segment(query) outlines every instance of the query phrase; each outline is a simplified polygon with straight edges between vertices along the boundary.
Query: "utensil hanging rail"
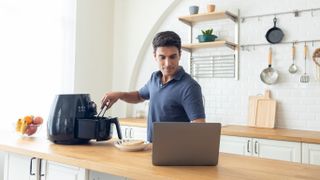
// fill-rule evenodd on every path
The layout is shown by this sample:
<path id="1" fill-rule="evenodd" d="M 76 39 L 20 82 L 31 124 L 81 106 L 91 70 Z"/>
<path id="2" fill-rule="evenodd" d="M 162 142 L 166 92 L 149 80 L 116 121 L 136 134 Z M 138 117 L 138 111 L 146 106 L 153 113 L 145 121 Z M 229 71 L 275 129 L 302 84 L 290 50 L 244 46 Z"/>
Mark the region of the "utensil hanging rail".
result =
<path id="1" fill-rule="evenodd" d="M 259 15 L 248 16 L 244 16 L 240 18 L 242 23 L 243 22 L 247 19 L 256 18 L 258 18 L 270 16 L 275 16 L 287 14 L 292 14 L 296 17 L 299 16 L 299 13 L 304 12 L 311 12 L 311 16 L 313 16 L 313 12 L 315 11 L 319 11 L 320 9 L 320 8 L 314 8 L 310 9 L 296 10 L 295 10 L 283 12 L 275 13 L 271 13 Z"/>
<path id="2" fill-rule="evenodd" d="M 227 57 L 231 57 L 234 58 L 234 54 L 229 54 L 227 55 L 215 55 L 211 56 L 213 55 L 205 56 L 192 56 L 191 59 L 204 59 L 202 58 L 207 59 L 213 59 L 214 58 L 215 59 Z"/>
<path id="3" fill-rule="evenodd" d="M 318 40 L 308 40 L 296 41 L 292 41 L 282 42 L 275 44 L 265 43 L 249 44 L 245 44 L 240 46 L 243 51 L 245 49 L 243 48 L 250 47 L 254 47 L 252 48 L 259 46 L 269 46 L 273 45 L 272 46 L 284 44 L 291 44 L 306 43 L 310 43 L 314 44 L 316 42 L 320 42 L 320 39 L 316 39 Z M 312 46 L 314 46 L 313 44 Z"/>

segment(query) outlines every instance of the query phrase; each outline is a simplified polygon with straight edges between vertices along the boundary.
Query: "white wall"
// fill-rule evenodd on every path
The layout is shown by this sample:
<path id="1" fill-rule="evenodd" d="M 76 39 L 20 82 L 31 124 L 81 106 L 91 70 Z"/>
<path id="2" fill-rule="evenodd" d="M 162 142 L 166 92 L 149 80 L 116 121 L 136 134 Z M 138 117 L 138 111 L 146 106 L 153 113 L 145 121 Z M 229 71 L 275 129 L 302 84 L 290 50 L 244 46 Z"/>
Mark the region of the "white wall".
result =
<path id="1" fill-rule="evenodd" d="M 151 39 L 149 37 L 149 33 L 155 31 L 153 27 L 158 25 L 160 19 L 161 20 L 163 13 L 165 13 L 167 8 L 170 8 L 172 4 L 178 1 L 170 0 L 153 1 L 147 0 L 134 0 L 130 1 L 126 0 L 117 0 L 115 3 L 115 17 L 114 24 L 115 28 L 114 37 L 114 49 L 113 84 L 112 89 L 116 91 L 122 91 L 135 90 L 135 87 L 130 87 L 131 79 L 139 73 L 136 69 L 136 64 L 140 62 L 141 51 L 145 51 L 146 44 L 150 44 Z M 127 111 L 128 105 L 120 101 L 111 108 L 113 116 L 123 117 L 127 116 Z M 143 71 L 148 69 L 153 67 L 146 67 Z"/>
<path id="2" fill-rule="evenodd" d="M 272 93 L 272 97 L 278 101 L 277 116 L 277 127 L 318 130 L 320 127 L 320 83 L 315 80 L 313 74 L 311 74 L 311 82 L 307 85 L 299 84 L 299 78 L 303 72 L 293 75 L 289 74 L 287 69 L 291 63 L 291 45 L 273 45 L 274 61 L 273 67 L 277 69 L 280 73 L 280 77 L 279 81 L 276 85 L 268 86 L 261 82 L 259 76 L 261 71 L 267 67 L 267 58 L 268 46 L 255 47 L 255 49 L 245 50 L 240 51 L 240 80 L 226 79 L 199 79 L 206 99 L 206 112 L 208 121 L 216 121 L 225 124 L 246 124 L 247 120 L 248 100 L 248 96 L 263 93 L 266 88 L 271 89 Z M 136 31 L 140 30 L 147 34 L 145 26 L 145 23 L 138 25 L 137 19 L 142 15 L 134 15 L 143 11 L 148 5 L 138 8 L 141 1 L 134 1 L 135 7 L 130 9 L 131 13 L 122 14 L 122 19 L 126 19 L 128 24 L 123 26 L 116 26 L 116 32 L 121 27 L 127 27 L 132 26 L 134 34 L 130 32 L 125 36 L 130 36 L 130 41 L 121 41 L 121 46 L 115 43 L 114 77 L 115 83 L 119 78 L 119 74 L 123 75 L 120 81 L 112 86 L 117 90 L 127 90 L 129 81 L 134 76 L 138 76 L 133 89 L 139 89 L 149 78 L 151 72 L 157 68 L 152 59 L 152 52 L 151 45 L 144 50 L 143 61 L 141 65 L 139 74 L 131 74 L 130 71 L 136 59 L 136 53 L 140 51 L 138 42 L 142 42 L 143 34 L 136 35 Z M 316 0 L 292 0 L 280 1 L 272 0 L 263 2 L 254 0 L 243 1 L 239 0 L 226 1 L 220 0 L 215 0 L 216 11 L 240 9 L 241 16 L 246 16 L 280 12 L 301 9 L 320 8 L 320 2 Z M 319 39 L 320 35 L 319 26 L 320 12 L 316 11 L 313 18 L 310 13 L 301 13 L 300 18 L 294 18 L 293 15 L 282 15 L 278 16 L 278 26 L 284 30 L 285 36 L 283 41 Z M 188 27 L 176 19 L 180 16 L 188 14 L 188 6 L 195 4 L 200 5 L 200 12 L 204 12 L 207 3 L 211 3 L 212 1 L 204 1 L 184 0 L 170 13 L 168 13 L 167 18 L 158 29 L 158 31 L 171 29 L 177 32 L 181 35 L 183 42 L 188 42 Z M 240 23 L 240 38 L 241 44 L 254 43 L 266 43 L 264 36 L 268 29 L 273 26 L 272 21 L 273 17 L 265 17 L 258 19 L 249 19 L 243 23 Z M 217 24 L 218 34 L 232 39 L 232 34 L 225 26 L 230 26 L 224 23 Z M 302 71 L 303 65 L 303 44 L 298 44 L 296 57 L 298 66 Z M 135 115 L 135 111 L 123 114 L 126 110 L 126 105 L 121 106 L 119 105 L 114 112 L 114 115 L 123 115 L 131 116 Z M 314 64 L 311 60 L 311 55 L 309 54 L 308 58 L 308 72 L 313 73 Z M 315 48 L 320 46 L 319 42 L 312 47 L 309 43 L 309 53 L 313 52 Z M 187 53 L 183 52 L 182 64 L 188 68 L 186 64 Z M 161 15 L 162 11 L 153 11 L 149 16 Z M 220 49 L 210 49 L 207 53 L 213 53 L 224 50 Z M 135 105 L 134 109 L 143 109 L 143 105 Z M 124 53 L 120 54 L 119 47 L 125 47 Z M 122 2 L 128 5 L 134 2 Z M 159 6 L 164 3 L 157 1 Z M 116 14 L 120 12 L 116 7 Z M 130 25 L 132 22 L 135 26 Z"/>
<path id="3" fill-rule="evenodd" d="M 200 6 L 200 12 L 204 12 L 207 4 L 213 1 L 176 0 L 156 1 L 140 0 L 128 1 L 124 0 L 110 1 L 97 0 L 88 2 L 83 0 L 78 0 L 78 10 L 76 65 L 76 76 L 75 89 L 79 92 L 89 92 L 95 101 L 99 102 L 105 91 L 114 90 L 119 91 L 138 90 L 149 78 L 151 72 L 158 69 L 152 58 L 151 40 L 154 34 L 159 31 L 166 30 L 173 30 L 179 33 L 183 42 L 188 42 L 188 26 L 178 21 L 177 17 L 188 14 L 188 6 L 195 4 Z M 291 62 L 290 45 L 274 45 L 273 49 L 274 55 L 273 67 L 280 71 L 280 80 L 276 85 L 268 86 L 262 83 L 259 78 L 259 74 L 267 65 L 267 58 L 268 46 L 255 47 L 249 51 L 245 50 L 240 51 L 240 77 L 238 81 L 230 79 L 199 79 L 206 99 L 206 113 L 209 121 L 217 121 L 226 124 L 247 124 L 248 96 L 263 93 L 266 88 L 271 89 L 273 98 L 278 101 L 277 116 L 277 127 L 281 127 L 301 129 L 320 129 L 320 114 L 318 110 L 320 106 L 320 85 L 312 76 L 311 81 L 308 85 L 302 85 L 299 81 L 301 71 L 295 75 L 288 74 L 287 70 Z M 246 16 L 280 12 L 298 9 L 320 8 L 320 2 L 316 0 L 290 0 L 281 1 L 271 0 L 264 3 L 254 0 L 243 1 L 239 0 L 215 0 L 216 11 L 240 9 L 241 16 Z M 280 15 L 278 25 L 285 31 L 285 41 L 312 39 L 320 39 L 319 22 L 320 12 L 316 11 L 313 18 L 309 13 L 302 13 L 299 18 L 295 18 L 291 15 Z M 254 43 L 265 43 L 264 34 L 273 25 L 271 16 L 258 19 L 249 19 L 240 25 L 240 38 L 241 44 Z M 136 110 L 144 109 L 144 105 L 130 105 L 119 101 L 111 110 L 113 116 L 123 117 L 128 116 L 134 116 Z M 232 26 L 224 22 L 219 24 L 212 24 L 219 35 L 232 40 L 233 33 L 227 29 Z M 302 52 L 303 44 L 297 44 L 297 63 L 302 71 L 303 66 Z M 184 52 L 181 63 L 188 70 L 188 53 Z M 308 72 L 313 73 L 314 65 L 309 57 Z M 223 49 L 213 49 L 203 53 L 210 53 L 223 52 Z M 313 47 L 309 44 L 311 54 L 315 48 L 320 46 L 318 42 Z M 201 28 L 211 24 L 206 22 Z"/>
<path id="4" fill-rule="evenodd" d="M 4 176 L 4 168 L 5 156 L 5 152 L 1 152 L 0 150 L 0 178 L 1 180 Z"/>
<path id="5" fill-rule="evenodd" d="M 139 61 L 138 55 L 145 43 L 147 34 L 150 32 L 165 10 L 175 1 L 171 0 L 154 1 L 142 0 L 126 1 L 128 0 L 119 0 L 115 1 L 111 0 L 93 0 L 89 1 L 83 0 L 77 0 L 77 7 L 76 59 L 75 70 L 75 93 L 90 93 L 93 100 L 99 105 L 101 99 L 105 92 L 113 90 L 122 91 L 126 91 L 131 90 L 130 85 L 130 79 L 135 71 L 135 66 Z M 127 105 L 120 101 L 107 112 L 115 116 L 126 117 Z"/>
<path id="6" fill-rule="evenodd" d="M 77 0 L 77 14 L 76 37 L 76 50 L 75 73 L 75 93 L 89 93 L 94 101 L 100 106 L 100 101 L 105 92 L 111 90 L 112 84 L 113 63 L 112 62 L 113 56 L 114 24 L 114 0 Z"/>

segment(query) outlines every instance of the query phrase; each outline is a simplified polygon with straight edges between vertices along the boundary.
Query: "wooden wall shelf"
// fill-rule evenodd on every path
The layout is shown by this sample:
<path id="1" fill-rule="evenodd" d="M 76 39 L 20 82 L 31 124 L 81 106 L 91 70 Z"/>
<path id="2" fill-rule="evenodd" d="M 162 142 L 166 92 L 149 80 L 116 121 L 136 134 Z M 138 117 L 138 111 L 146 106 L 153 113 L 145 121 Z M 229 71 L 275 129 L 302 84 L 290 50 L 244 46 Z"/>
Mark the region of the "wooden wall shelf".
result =
<path id="1" fill-rule="evenodd" d="M 190 52 L 194 49 L 204 48 L 219 47 L 225 46 L 230 48 L 234 50 L 237 48 L 237 45 L 234 43 L 226 41 L 215 41 L 211 42 L 196 43 L 188 44 L 184 44 L 182 45 L 182 49 L 187 51 Z"/>
<path id="2" fill-rule="evenodd" d="M 225 12 L 221 12 L 205 13 L 192 15 L 179 17 L 179 20 L 189 25 L 196 22 L 206 21 L 213 20 L 226 19 L 230 19 L 235 22 L 239 19 L 238 18 L 237 16 L 233 14 L 228 11 L 223 11 Z"/>
<path id="3" fill-rule="evenodd" d="M 215 69 L 210 66 L 206 66 L 206 70 L 210 70 L 214 73 L 210 73 L 210 78 L 218 78 L 215 74 L 223 74 L 224 76 L 219 77 L 226 78 L 233 77 L 238 81 L 238 74 L 239 68 L 238 69 L 239 60 L 238 62 L 239 56 L 238 44 L 239 42 L 239 19 L 240 13 L 238 9 L 236 15 L 228 11 L 217 12 L 197 14 L 184 16 L 177 18 L 182 22 L 189 26 L 190 30 L 190 36 L 188 44 L 182 44 L 182 49 L 189 52 L 189 56 L 190 74 L 194 77 L 202 77 L 203 73 L 207 73 L 202 69 L 198 67 L 200 67 L 199 63 L 194 63 L 193 54 L 193 50 L 197 49 L 206 48 L 213 48 L 224 47 L 229 48 L 233 50 L 233 52 L 225 55 L 233 55 L 233 67 L 232 71 L 228 71 L 219 69 Z M 195 22 L 213 21 L 222 19 L 221 20 L 227 19 L 226 20 L 230 19 L 235 25 L 234 30 L 234 42 L 229 42 L 222 38 L 220 40 L 211 42 L 203 42 L 201 43 L 193 42 L 194 36 L 193 28 L 198 25 Z M 227 63 L 227 61 L 223 59 L 223 63 Z"/>

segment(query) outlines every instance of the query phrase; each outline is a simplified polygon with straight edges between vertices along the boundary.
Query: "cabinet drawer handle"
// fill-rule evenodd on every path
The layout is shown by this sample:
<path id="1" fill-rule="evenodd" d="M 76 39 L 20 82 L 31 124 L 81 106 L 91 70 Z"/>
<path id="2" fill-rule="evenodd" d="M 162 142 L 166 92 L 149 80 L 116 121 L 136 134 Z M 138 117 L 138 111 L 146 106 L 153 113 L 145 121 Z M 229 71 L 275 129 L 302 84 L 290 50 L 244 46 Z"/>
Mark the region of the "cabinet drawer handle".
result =
<path id="1" fill-rule="evenodd" d="M 250 140 L 248 140 L 247 143 L 247 152 L 250 153 Z"/>
<path id="2" fill-rule="evenodd" d="M 130 134 L 129 132 L 130 138 L 133 138 L 133 130 L 134 129 L 130 128 Z"/>
<path id="3" fill-rule="evenodd" d="M 258 146 L 258 141 L 255 141 L 255 145 L 254 146 L 255 150 L 255 154 L 258 154 L 258 149 L 256 148 L 258 148 L 257 144 Z"/>
<path id="4" fill-rule="evenodd" d="M 127 138 L 128 137 L 127 132 L 128 128 L 125 128 L 125 138 Z"/>
<path id="5" fill-rule="evenodd" d="M 37 159 L 34 157 L 33 156 L 30 160 L 30 165 L 29 174 L 32 176 L 36 175 L 34 174 L 36 173 L 32 172 L 33 162 L 33 160 Z"/>
<path id="6" fill-rule="evenodd" d="M 40 176 L 43 176 L 46 175 L 42 173 L 42 159 L 40 159 L 39 173 Z"/>

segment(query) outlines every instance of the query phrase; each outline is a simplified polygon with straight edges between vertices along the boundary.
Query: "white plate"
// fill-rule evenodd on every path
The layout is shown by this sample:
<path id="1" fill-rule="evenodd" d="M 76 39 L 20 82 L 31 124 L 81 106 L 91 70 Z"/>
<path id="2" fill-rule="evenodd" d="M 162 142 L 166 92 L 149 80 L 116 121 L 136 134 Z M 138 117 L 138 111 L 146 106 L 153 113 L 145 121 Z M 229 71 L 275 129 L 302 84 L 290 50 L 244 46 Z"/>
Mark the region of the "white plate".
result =
<path id="1" fill-rule="evenodd" d="M 148 142 L 145 142 L 141 144 L 135 145 L 123 145 L 124 142 L 129 142 L 134 140 L 119 140 L 115 142 L 114 141 L 114 145 L 119 149 L 122 151 L 141 151 L 145 149 L 149 144 Z"/>

